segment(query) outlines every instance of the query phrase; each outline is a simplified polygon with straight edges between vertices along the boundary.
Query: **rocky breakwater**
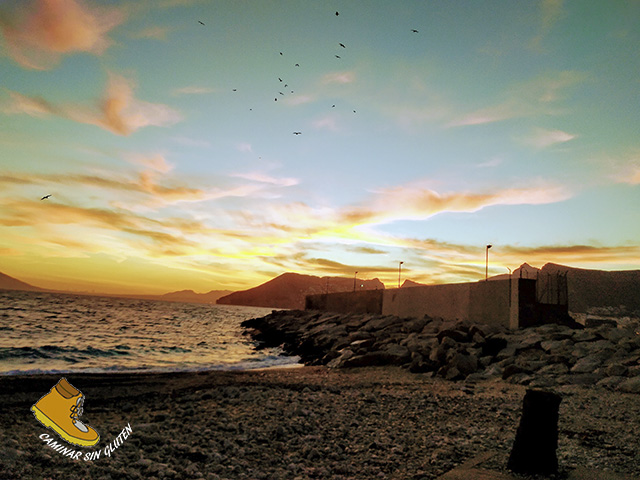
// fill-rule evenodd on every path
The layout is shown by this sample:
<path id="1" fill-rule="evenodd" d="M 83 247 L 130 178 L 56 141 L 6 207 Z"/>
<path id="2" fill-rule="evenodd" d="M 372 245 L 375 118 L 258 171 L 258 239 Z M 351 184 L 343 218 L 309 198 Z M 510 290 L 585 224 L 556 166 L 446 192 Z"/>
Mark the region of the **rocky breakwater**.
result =
<path id="1" fill-rule="evenodd" d="M 504 327 L 458 321 L 454 322 L 425 317 L 420 319 L 366 314 L 338 314 L 325 312 L 296 310 L 274 311 L 269 315 L 243 322 L 246 331 L 258 344 L 258 348 L 281 346 L 286 354 L 300 356 L 303 364 L 342 368 L 393 365 L 406 367 L 412 372 L 442 377 L 449 380 L 464 380 L 468 382 L 491 379 L 502 379 L 508 382 L 542 388 L 568 384 L 579 385 L 597 385 L 608 389 L 640 394 L 640 321 L 632 320 L 616 325 L 608 323 L 588 328 L 580 328 L 551 324 L 512 331 Z"/>

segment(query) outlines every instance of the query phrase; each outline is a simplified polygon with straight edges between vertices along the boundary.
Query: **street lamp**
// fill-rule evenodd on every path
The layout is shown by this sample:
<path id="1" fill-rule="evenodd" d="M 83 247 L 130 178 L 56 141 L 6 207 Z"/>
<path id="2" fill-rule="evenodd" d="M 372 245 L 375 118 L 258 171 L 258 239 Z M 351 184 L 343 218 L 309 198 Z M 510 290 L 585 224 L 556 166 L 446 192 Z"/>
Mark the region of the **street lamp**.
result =
<path id="1" fill-rule="evenodd" d="M 354 274 L 354 279 L 353 290 L 355 293 L 356 289 L 356 276 L 358 272 L 356 271 Z"/>
<path id="2" fill-rule="evenodd" d="M 402 261 L 400 261 L 399 264 L 399 271 L 398 284 L 398 288 L 400 288 L 401 274 L 401 267 L 404 262 Z"/>
<path id="3" fill-rule="evenodd" d="M 488 253 L 489 249 L 493 246 L 490 244 L 488 245 L 486 245 L 486 256 L 485 275 L 485 281 L 489 280 L 488 279 Z"/>

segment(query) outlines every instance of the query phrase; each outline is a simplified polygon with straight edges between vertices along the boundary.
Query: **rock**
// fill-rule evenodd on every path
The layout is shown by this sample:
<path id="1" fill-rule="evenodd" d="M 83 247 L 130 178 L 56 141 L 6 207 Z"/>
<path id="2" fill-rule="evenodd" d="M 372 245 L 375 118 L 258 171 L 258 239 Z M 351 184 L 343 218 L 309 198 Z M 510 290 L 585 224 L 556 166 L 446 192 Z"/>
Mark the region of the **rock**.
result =
<path id="1" fill-rule="evenodd" d="M 364 339 L 352 341 L 349 345 L 349 348 L 355 352 L 360 353 L 365 353 L 368 349 L 374 345 L 376 339 L 370 338 Z"/>
<path id="2" fill-rule="evenodd" d="M 627 375 L 629 371 L 629 369 L 627 366 L 619 364 L 612 364 L 608 366 L 604 369 L 604 374 L 609 377 L 623 377 Z"/>
<path id="3" fill-rule="evenodd" d="M 566 364 L 562 363 L 555 363 L 543 367 L 539 369 L 537 373 L 540 375 L 560 375 L 568 373 L 569 369 Z"/>
<path id="4" fill-rule="evenodd" d="M 401 365 L 410 361 L 411 355 L 407 347 L 392 343 L 385 347 L 384 352 L 388 354 L 392 359 L 390 364 L 395 365 Z"/>
<path id="5" fill-rule="evenodd" d="M 355 356 L 355 354 L 352 350 L 348 349 L 344 349 L 341 353 L 339 357 L 335 358 L 327 363 L 327 367 L 332 368 L 339 368 L 343 366 L 345 362 Z"/>
<path id="6" fill-rule="evenodd" d="M 421 332 L 426 325 L 432 321 L 427 317 L 417 319 L 410 319 L 403 324 L 402 327 L 403 331 L 410 333 L 416 333 Z"/>
<path id="7" fill-rule="evenodd" d="M 457 369 L 460 374 L 464 377 L 468 375 L 477 371 L 478 366 L 478 362 L 475 356 L 466 354 L 461 352 L 457 352 L 449 362 L 449 366 Z"/>
<path id="8" fill-rule="evenodd" d="M 429 355 L 429 360 L 437 364 L 443 364 L 446 360 L 447 350 L 443 345 L 439 345 L 432 349 Z"/>
<path id="9" fill-rule="evenodd" d="M 438 340 L 442 343 L 444 338 L 449 338 L 457 342 L 468 342 L 469 340 L 467 333 L 461 330 L 445 329 L 440 331 L 437 335 Z"/>
<path id="10" fill-rule="evenodd" d="M 506 380 L 507 379 L 512 376 L 516 374 L 524 373 L 528 373 L 525 369 L 520 366 L 515 364 L 512 364 L 505 367 L 502 373 L 502 379 Z"/>
<path id="11" fill-rule="evenodd" d="M 545 340 L 540 343 L 540 346 L 545 352 L 552 353 L 552 351 L 557 351 L 564 348 L 565 344 L 560 340 Z"/>
<path id="12" fill-rule="evenodd" d="M 411 363 L 409 367 L 409 371 L 413 373 L 422 373 L 429 372 L 433 371 L 437 369 L 438 365 L 427 358 L 424 358 L 420 353 L 414 352 L 412 354 L 412 358 Z"/>
<path id="13" fill-rule="evenodd" d="M 397 360 L 397 358 L 384 351 L 374 351 L 359 355 L 355 355 L 342 363 L 342 366 L 346 368 L 391 365 L 399 365 L 393 362 Z"/>
<path id="14" fill-rule="evenodd" d="M 538 347 L 544 339 L 541 335 L 534 331 L 529 331 L 516 345 L 516 349 L 517 351 L 529 349 Z"/>
<path id="15" fill-rule="evenodd" d="M 443 337 L 439 339 L 441 343 L 440 343 L 444 348 L 449 349 L 453 349 L 457 348 L 458 344 L 453 338 L 446 336 L 448 337 Z"/>
<path id="16" fill-rule="evenodd" d="M 508 343 L 505 337 L 497 336 L 486 338 L 485 342 L 482 346 L 482 355 L 495 357 L 500 351 L 507 347 Z"/>
<path id="17" fill-rule="evenodd" d="M 595 334 L 592 330 L 576 330 L 573 335 L 573 341 L 577 343 L 580 342 L 588 342 L 598 340 L 600 337 Z"/>
<path id="18" fill-rule="evenodd" d="M 625 380 L 618 385 L 617 390 L 622 392 L 629 393 L 640 393 L 640 375 L 632 378 Z"/>
<path id="19" fill-rule="evenodd" d="M 582 373 L 580 374 L 575 374 L 569 375 L 565 383 L 573 385 L 578 385 L 591 386 L 596 384 L 604 378 L 603 374 L 592 373 Z"/>
<path id="20" fill-rule="evenodd" d="M 591 373 L 595 371 L 603 362 L 603 361 L 600 357 L 595 355 L 592 355 L 579 359 L 575 364 L 570 370 L 573 373 Z"/>
<path id="21" fill-rule="evenodd" d="M 596 385 L 602 387 L 607 388 L 612 390 L 616 388 L 619 384 L 626 380 L 626 378 L 621 376 L 609 376 L 597 382 Z"/>
<path id="22" fill-rule="evenodd" d="M 617 321 L 609 319 L 589 317 L 585 319 L 584 324 L 585 328 L 599 327 L 605 325 L 611 327 L 617 327 Z"/>

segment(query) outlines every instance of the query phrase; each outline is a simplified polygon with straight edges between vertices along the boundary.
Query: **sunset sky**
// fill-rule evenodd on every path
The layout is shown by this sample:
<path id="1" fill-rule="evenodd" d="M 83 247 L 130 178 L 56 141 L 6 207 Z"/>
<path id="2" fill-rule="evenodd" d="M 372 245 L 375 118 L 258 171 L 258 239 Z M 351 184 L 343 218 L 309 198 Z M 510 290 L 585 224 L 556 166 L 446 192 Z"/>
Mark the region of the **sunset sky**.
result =
<path id="1" fill-rule="evenodd" d="M 403 278 L 425 283 L 473 281 L 485 278 L 485 244 L 491 244 L 489 274 L 503 274 L 525 262 L 540 267 L 547 262 L 610 270 L 640 269 L 640 3 L 636 0 L 432 1 L 228 1 L 144 0 L 90 2 L 82 0 L 2 0 L 0 8 L 0 272 L 46 288 L 115 293 L 162 293 L 175 290 L 247 289 L 285 272 L 380 279 L 389 287 L 396 286 L 399 261 L 403 261 Z"/>

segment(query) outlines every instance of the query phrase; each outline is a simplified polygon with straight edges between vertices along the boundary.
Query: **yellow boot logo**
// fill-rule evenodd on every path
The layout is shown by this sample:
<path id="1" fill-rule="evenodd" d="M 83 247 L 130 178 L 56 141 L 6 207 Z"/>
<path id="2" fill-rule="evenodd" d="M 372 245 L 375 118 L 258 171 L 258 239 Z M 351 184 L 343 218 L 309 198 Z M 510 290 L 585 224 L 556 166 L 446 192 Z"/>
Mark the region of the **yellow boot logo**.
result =
<path id="1" fill-rule="evenodd" d="M 99 434 L 92 428 L 79 420 L 83 410 L 84 395 L 69 383 L 65 378 L 61 378 L 57 384 L 35 404 L 30 408 L 36 418 L 41 424 L 57 433 L 66 442 L 80 446 L 92 446 L 97 444 L 100 438 Z"/>

